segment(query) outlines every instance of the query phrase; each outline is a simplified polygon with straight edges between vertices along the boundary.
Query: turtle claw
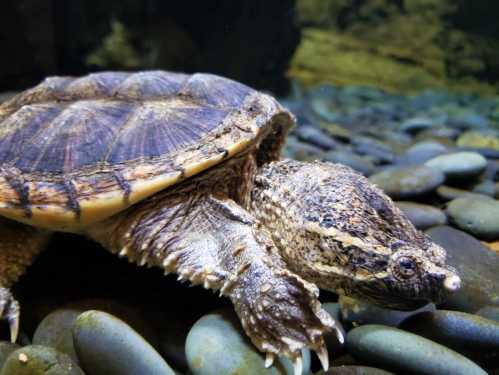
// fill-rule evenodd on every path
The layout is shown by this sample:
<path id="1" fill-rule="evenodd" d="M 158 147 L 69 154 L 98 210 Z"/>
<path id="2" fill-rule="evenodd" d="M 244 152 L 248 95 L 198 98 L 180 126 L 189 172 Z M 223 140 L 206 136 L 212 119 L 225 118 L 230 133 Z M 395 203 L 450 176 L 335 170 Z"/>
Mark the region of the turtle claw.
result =
<path id="1" fill-rule="evenodd" d="M 327 349 L 324 343 L 323 342 L 320 346 L 315 349 L 317 355 L 324 371 L 325 373 L 329 368 L 329 358 Z"/>
<path id="2" fill-rule="evenodd" d="M 10 336 L 11 342 L 15 342 L 17 340 L 19 329 L 19 323 L 20 311 L 19 304 L 14 298 L 11 293 L 9 289 L 0 287 L 0 319 L 6 319 L 9 324 Z"/>
<path id="3" fill-rule="evenodd" d="M 270 352 L 267 352 L 266 354 L 265 365 L 264 363 L 265 368 L 270 368 L 272 366 L 275 359 L 275 354 Z"/>

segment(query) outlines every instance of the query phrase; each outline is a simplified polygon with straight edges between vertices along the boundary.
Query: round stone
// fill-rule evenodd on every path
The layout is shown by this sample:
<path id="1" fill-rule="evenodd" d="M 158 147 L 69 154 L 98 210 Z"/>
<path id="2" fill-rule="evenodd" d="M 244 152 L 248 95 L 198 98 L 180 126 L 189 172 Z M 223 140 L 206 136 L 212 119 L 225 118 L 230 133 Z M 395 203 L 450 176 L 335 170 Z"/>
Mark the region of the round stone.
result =
<path id="1" fill-rule="evenodd" d="M 366 364 L 389 369 L 402 373 L 413 373 L 433 375 L 483 375 L 488 374 L 475 363 L 458 353 L 437 343 L 420 336 L 398 329 L 381 325 L 366 325 L 352 329 L 347 335 L 347 347 L 350 353 L 361 361 Z"/>
<path id="2" fill-rule="evenodd" d="M 75 363 L 79 363 L 74 347 L 71 330 L 75 320 L 84 311 L 69 309 L 60 309 L 54 311 L 45 317 L 38 326 L 33 336 L 33 344 L 42 345 L 52 347 L 63 353 L 69 355 Z"/>
<path id="3" fill-rule="evenodd" d="M 441 172 L 425 166 L 415 166 L 413 167 L 401 168 L 397 167 L 384 170 L 369 177 L 370 181 L 378 186 L 394 199 L 405 199 L 417 197 L 433 191 L 444 182 L 444 176 Z"/>
<path id="4" fill-rule="evenodd" d="M 473 237 L 466 233 L 448 226 L 437 226 L 426 231 L 433 241 L 442 246 L 447 252 L 447 260 L 448 264 L 456 269 L 462 281 L 460 290 L 449 295 L 442 305 L 444 308 L 469 312 L 474 312 L 487 305 L 499 305 L 499 264 L 499 255 L 485 247 L 482 243 Z"/>
<path id="5" fill-rule="evenodd" d="M 472 152 L 458 152 L 455 153 L 438 156 L 427 161 L 425 165 L 440 171 L 445 175 L 447 179 L 461 179 L 475 177 L 482 173 L 485 169 L 487 165 L 487 160 L 480 154 Z"/>
<path id="6" fill-rule="evenodd" d="M 72 330 L 75 349 L 81 364 L 85 371 L 93 375 L 110 375 L 157 374 L 174 375 L 175 373 L 149 343 L 144 340 L 139 334 L 123 321 L 105 312 L 92 310 L 79 315 L 75 322 Z"/>
<path id="7" fill-rule="evenodd" d="M 495 320 L 493 321 L 499 322 L 499 306 L 485 306 L 474 313 L 477 315 L 490 320 Z"/>
<path id="8" fill-rule="evenodd" d="M 393 373 L 380 369 L 372 367 L 364 366 L 349 365 L 347 366 L 343 366 L 333 367 L 329 368 L 327 372 L 321 371 L 314 375 L 394 375 Z"/>
<path id="9" fill-rule="evenodd" d="M 447 217 L 445 213 L 441 210 L 432 206 L 424 204 L 412 202 L 404 201 L 397 201 L 396 204 L 417 229 L 423 230 L 433 226 L 447 224 Z"/>
<path id="10" fill-rule="evenodd" d="M 392 163 L 395 159 L 395 154 L 392 149 L 388 144 L 376 139 L 370 137 L 362 136 L 357 136 L 352 139 L 351 143 L 355 152 L 361 155 L 365 155 L 373 157 L 380 163 Z"/>
<path id="11" fill-rule="evenodd" d="M 499 323 L 476 315 L 456 311 L 440 310 L 430 312 L 423 312 L 412 316 L 403 322 L 400 328 L 422 336 L 439 343 L 481 363 L 490 363 L 499 361 Z"/>
<path id="12" fill-rule="evenodd" d="M 437 188 L 436 192 L 437 194 L 442 200 L 447 201 L 463 197 L 476 197 L 478 198 L 483 197 L 483 194 L 475 193 L 466 190 L 445 185 L 442 185 Z"/>
<path id="13" fill-rule="evenodd" d="M 414 135 L 421 131 L 432 128 L 438 126 L 438 123 L 434 119 L 422 117 L 417 117 L 415 118 L 411 118 L 403 122 L 400 126 L 400 130 L 407 133 Z"/>
<path id="14" fill-rule="evenodd" d="M 322 154 L 321 159 L 325 161 L 336 163 L 344 164 L 361 173 L 365 176 L 369 176 L 375 171 L 375 167 L 371 160 L 365 157 L 359 156 L 350 152 L 346 150 L 334 150 Z"/>
<path id="15" fill-rule="evenodd" d="M 5 361 L 10 354 L 11 353 L 16 350 L 20 348 L 20 346 L 16 344 L 10 342 L 4 341 L 0 341 L 0 369 L 1 369 Z"/>
<path id="16" fill-rule="evenodd" d="M 302 141 L 313 145 L 321 148 L 325 150 L 330 150 L 335 149 L 341 146 L 341 144 L 333 138 L 321 130 L 313 126 L 309 125 L 304 125 L 296 128 L 293 133 Z"/>
<path id="17" fill-rule="evenodd" d="M 379 324 L 396 327 L 403 321 L 409 317 L 420 312 L 427 311 L 435 311 L 435 305 L 431 303 L 424 306 L 416 310 L 410 311 L 402 311 L 389 309 L 378 306 L 363 300 L 359 300 L 344 296 L 340 296 L 339 302 L 341 309 L 341 314 L 343 321 L 356 326 L 367 324 Z"/>
<path id="18" fill-rule="evenodd" d="M 415 144 L 408 148 L 402 158 L 402 163 L 414 165 L 422 164 L 428 160 L 437 156 L 444 154 L 448 152 L 448 148 L 442 144 L 438 142 L 434 141 L 423 141 Z"/>
<path id="19" fill-rule="evenodd" d="M 84 375 L 84 372 L 72 360 L 69 356 L 56 350 L 56 349 L 39 345 L 29 345 L 16 350 L 11 353 L 6 360 L 4 365 L 1 370 L 0 375 Z"/>
<path id="20" fill-rule="evenodd" d="M 459 198 L 451 201 L 447 207 L 447 213 L 451 222 L 461 229 L 476 236 L 481 239 L 494 240 L 499 239 L 499 201 L 489 198 L 485 196 L 481 197 L 471 197 L 467 197 Z"/>
<path id="21" fill-rule="evenodd" d="M 274 360 L 274 365 L 267 369 L 264 364 L 265 360 L 263 354 L 259 352 L 249 340 L 243 331 L 238 320 L 233 311 L 223 309 L 204 316 L 195 323 L 188 335 L 185 349 L 190 370 L 193 375 L 222 375 L 239 374 L 243 375 L 256 374 L 289 374 L 293 374 L 293 366 L 288 359 L 281 358 Z M 303 374 L 310 372 L 310 351 L 306 349 L 302 351 L 303 357 Z"/>

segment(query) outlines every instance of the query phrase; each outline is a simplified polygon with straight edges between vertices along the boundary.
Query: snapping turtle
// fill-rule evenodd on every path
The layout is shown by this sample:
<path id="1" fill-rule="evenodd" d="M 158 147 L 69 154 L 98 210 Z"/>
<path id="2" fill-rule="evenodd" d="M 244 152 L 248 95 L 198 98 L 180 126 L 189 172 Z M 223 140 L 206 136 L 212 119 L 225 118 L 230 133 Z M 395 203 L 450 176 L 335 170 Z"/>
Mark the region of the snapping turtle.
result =
<path id="1" fill-rule="evenodd" d="M 301 373 L 300 349 L 307 345 L 316 351 L 325 369 L 329 366 L 322 335 L 336 325 L 318 301 L 318 287 L 367 299 L 386 306 L 407 310 L 444 297 L 445 293 L 459 288 L 459 276 L 445 264 L 445 251 L 415 229 L 385 194 L 351 169 L 337 164 L 280 160 L 279 155 L 294 117 L 271 97 L 233 81 L 210 74 L 189 75 L 159 71 L 135 73 L 103 72 L 79 78 L 51 77 L 0 106 L 0 214 L 3 218 L 0 227 L 0 315 L 11 323 L 11 339 L 16 340 L 20 309 L 9 288 L 44 247 L 53 231 L 75 232 L 92 238 L 113 253 L 142 265 L 155 266 L 193 283 L 218 291 L 231 299 L 245 331 L 257 348 L 267 354 L 266 365 L 270 366 L 276 353 L 292 358 L 297 374 Z"/>

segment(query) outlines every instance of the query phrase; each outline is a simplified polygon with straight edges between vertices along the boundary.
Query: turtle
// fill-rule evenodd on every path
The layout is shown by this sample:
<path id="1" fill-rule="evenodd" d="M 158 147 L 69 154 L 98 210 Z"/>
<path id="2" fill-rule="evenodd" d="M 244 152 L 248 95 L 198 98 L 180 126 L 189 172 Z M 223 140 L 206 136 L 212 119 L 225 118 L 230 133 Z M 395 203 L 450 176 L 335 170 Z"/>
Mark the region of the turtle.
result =
<path id="1" fill-rule="evenodd" d="M 244 331 L 265 357 L 265 366 L 270 367 L 277 354 L 291 358 L 296 374 L 302 373 L 301 348 L 308 347 L 315 350 L 325 370 L 330 365 L 323 335 L 332 330 L 340 341 L 344 339 L 336 321 L 324 310 L 318 298 L 319 288 L 396 309 L 413 309 L 432 301 L 440 301 L 460 288 L 460 277 L 446 262 L 446 251 L 410 223 L 390 198 L 365 177 L 346 166 L 321 161 L 305 162 L 279 157 L 295 117 L 273 97 L 230 79 L 207 73 L 186 74 L 156 70 L 135 72 L 99 72 L 80 77 L 49 77 L 36 86 L 21 93 L 0 106 L 0 316 L 9 322 L 12 341 L 16 339 L 21 308 L 9 289 L 46 246 L 53 232 L 76 232 L 101 244 L 103 248 L 138 265 L 159 267 L 166 273 L 176 273 L 179 280 L 202 286 L 231 299 Z"/>

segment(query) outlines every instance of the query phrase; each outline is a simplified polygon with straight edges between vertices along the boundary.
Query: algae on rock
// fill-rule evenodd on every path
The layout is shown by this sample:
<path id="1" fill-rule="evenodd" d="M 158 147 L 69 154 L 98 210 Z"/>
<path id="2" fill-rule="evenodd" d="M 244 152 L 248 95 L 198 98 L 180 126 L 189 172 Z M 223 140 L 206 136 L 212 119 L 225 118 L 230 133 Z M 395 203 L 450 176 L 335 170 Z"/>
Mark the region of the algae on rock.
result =
<path id="1" fill-rule="evenodd" d="M 288 74 L 306 85 L 325 83 L 365 85 L 377 86 L 390 91 L 409 93 L 418 91 L 424 88 L 444 88 L 460 91 L 473 91 L 486 94 L 495 93 L 499 87 L 478 79 L 485 69 L 484 59 L 491 62 L 499 52 L 499 42 L 465 32 L 447 22 L 447 17 L 455 11 L 458 5 L 450 0 L 368 0 L 355 3 L 340 1 L 319 1 L 297 0 L 297 10 L 300 21 L 304 27 L 301 43 L 292 60 Z"/>

